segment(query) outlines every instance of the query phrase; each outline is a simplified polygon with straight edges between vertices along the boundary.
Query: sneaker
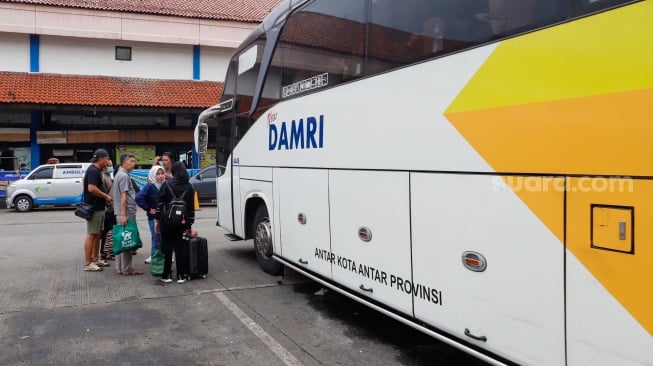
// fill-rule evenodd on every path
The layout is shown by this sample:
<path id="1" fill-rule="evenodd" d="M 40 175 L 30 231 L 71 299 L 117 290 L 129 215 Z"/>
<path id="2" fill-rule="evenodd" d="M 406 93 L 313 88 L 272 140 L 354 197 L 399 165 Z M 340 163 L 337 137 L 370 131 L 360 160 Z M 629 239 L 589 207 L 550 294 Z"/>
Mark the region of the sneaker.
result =
<path id="1" fill-rule="evenodd" d="M 109 262 L 106 260 L 100 260 L 96 262 L 93 263 L 97 266 L 100 267 L 106 267 L 110 266 Z"/>
<path id="2" fill-rule="evenodd" d="M 167 278 L 163 278 L 163 276 L 160 280 L 161 282 L 166 283 L 171 283 L 172 281 L 172 279 L 168 277 Z"/>
<path id="3" fill-rule="evenodd" d="M 180 284 L 182 284 L 186 282 L 186 278 L 182 276 L 178 277 L 177 283 Z"/>
<path id="4" fill-rule="evenodd" d="M 91 263 L 87 265 L 83 268 L 84 271 L 97 272 L 104 270 L 95 264 L 93 263 Z"/>
<path id="5" fill-rule="evenodd" d="M 151 262 L 151 257 L 149 257 L 143 262 L 146 264 L 150 264 Z"/>

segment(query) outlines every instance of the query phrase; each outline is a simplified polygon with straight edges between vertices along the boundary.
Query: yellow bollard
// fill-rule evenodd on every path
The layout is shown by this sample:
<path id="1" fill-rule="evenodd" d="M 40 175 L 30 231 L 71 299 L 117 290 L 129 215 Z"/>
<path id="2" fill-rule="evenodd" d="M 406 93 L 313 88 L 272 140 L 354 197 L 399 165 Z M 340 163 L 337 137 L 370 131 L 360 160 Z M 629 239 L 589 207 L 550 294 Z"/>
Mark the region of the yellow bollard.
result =
<path id="1" fill-rule="evenodd" d="M 194 210 L 201 210 L 200 208 L 198 195 L 197 191 L 195 191 L 194 198 Z"/>

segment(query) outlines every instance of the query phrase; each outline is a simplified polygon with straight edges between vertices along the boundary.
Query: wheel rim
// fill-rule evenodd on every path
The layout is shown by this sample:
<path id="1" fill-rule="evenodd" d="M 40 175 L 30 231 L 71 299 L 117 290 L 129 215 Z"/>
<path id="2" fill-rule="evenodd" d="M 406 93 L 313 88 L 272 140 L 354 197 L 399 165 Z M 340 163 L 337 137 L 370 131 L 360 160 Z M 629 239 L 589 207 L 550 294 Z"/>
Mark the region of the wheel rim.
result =
<path id="1" fill-rule="evenodd" d="M 266 258 L 270 257 L 272 253 L 272 243 L 271 228 L 270 223 L 268 219 L 265 219 L 258 224 L 256 229 L 255 244 L 257 250 L 260 254 Z"/>
<path id="2" fill-rule="evenodd" d="M 24 198 L 19 198 L 16 203 L 16 208 L 17 206 L 18 210 L 23 211 L 28 210 L 30 206 L 30 204 L 28 200 Z"/>

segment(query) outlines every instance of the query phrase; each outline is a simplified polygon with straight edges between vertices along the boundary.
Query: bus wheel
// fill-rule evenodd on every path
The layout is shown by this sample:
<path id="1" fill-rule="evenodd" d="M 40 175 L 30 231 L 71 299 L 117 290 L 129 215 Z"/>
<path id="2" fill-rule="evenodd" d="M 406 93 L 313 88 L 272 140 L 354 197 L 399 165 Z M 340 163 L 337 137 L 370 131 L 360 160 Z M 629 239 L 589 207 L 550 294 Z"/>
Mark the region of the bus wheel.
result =
<path id="1" fill-rule="evenodd" d="M 25 195 L 19 195 L 14 201 L 14 206 L 17 211 L 22 212 L 28 212 L 32 210 L 33 206 L 33 202 L 31 198 L 29 196 Z"/>
<path id="2" fill-rule="evenodd" d="M 283 265 L 272 258 L 273 249 L 272 234 L 271 226 L 266 207 L 262 205 L 257 210 L 255 215 L 253 231 L 254 244 L 257 260 L 261 268 L 267 273 L 273 275 L 278 275 L 282 273 Z"/>

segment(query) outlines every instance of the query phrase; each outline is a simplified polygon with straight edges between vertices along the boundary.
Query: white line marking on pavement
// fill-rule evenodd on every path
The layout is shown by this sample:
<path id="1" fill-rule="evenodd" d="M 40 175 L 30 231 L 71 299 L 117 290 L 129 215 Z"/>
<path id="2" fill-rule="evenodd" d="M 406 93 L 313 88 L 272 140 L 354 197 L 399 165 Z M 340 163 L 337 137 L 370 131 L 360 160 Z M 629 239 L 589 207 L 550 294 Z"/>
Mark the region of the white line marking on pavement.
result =
<path id="1" fill-rule="evenodd" d="M 302 365 L 302 363 L 298 360 L 288 351 L 266 332 L 248 316 L 235 304 L 225 296 L 223 292 L 218 292 L 214 294 L 244 325 L 268 347 L 284 364 L 289 366 Z"/>

